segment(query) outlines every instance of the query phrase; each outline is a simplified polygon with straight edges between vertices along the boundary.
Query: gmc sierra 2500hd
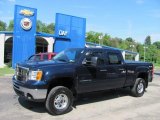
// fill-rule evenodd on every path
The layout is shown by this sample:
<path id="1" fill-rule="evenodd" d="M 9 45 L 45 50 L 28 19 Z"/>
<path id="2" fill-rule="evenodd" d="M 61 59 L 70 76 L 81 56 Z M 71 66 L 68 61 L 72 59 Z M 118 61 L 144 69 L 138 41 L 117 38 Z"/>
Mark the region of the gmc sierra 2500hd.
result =
<path id="1" fill-rule="evenodd" d="M 63 114 L 67 112 L 72 106 L 74 96 L 82 93 L 105 90 L 110 89 L 130 87 L 131 92 L 134 96 L 139 97 L 143 95 L 145 90 L 148 86 L 148 82 L 151 82 L 153 77 L 153 67 L 152 63 L 141 62 L 137 62 L 133 61 L 132 62 L 124 61 L 122 56 L 121 51 L 115 49 L 109 48 L 72 48 L 63 51 L 55 56 L 52 61 L 32 62 L 26 62 L 17 64 L 16 69 L 15 75 L 13 77 L 13 87 L 16 93 L 20 96 L 32 101 L 41 101 L 45 102 L 46 109 L 52 114 Z"/>

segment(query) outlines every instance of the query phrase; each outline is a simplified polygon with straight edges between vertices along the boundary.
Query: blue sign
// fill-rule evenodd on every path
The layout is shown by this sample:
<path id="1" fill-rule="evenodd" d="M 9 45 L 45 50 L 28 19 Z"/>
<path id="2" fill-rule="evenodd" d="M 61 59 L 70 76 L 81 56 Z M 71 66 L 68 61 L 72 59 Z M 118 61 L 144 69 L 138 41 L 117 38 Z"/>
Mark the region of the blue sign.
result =
<path id="1" fill-rule="evenodd" d="M 67 48 L 83 48 L 85 45 L 85 41 L 86 25 L 86 19 L 84 18 L 77 17 L 68 15 L 64 15 L 64 14 L 57 13 L 56 15 L 55 30 L 55 36 L 56 36 L 54 48 L 54 52 L 58 53 L 59 52 Z"/>
<path id="2" fill-rule="evenodd" d="M 14 32 L 13 41 L 13 45 L 12 56 L 13 54 L 12 63 L 12 67 L 15 68 L 16 63 L 21 62 L 25 60 L 30 56 L 33 54 L 35 54 L 35 42 L 36 28 L 37 10 L 37 9 L 17 5 L 15 6 L 14 17 Z"/>

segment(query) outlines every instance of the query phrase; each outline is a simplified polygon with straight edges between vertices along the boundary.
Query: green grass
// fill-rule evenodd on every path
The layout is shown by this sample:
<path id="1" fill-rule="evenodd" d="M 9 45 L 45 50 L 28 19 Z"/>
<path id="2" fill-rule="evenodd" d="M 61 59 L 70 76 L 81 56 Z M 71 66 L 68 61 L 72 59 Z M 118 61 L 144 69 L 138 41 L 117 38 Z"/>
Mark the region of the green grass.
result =
<path id="1" fill-rule="evenodd" d="M 10 74 L 8 75 L 14 74 L 14 69 L 7 67 L 3 67 L 5 68 L 0 68 L 0 76 L 4 76 L 8 74 Z"/>

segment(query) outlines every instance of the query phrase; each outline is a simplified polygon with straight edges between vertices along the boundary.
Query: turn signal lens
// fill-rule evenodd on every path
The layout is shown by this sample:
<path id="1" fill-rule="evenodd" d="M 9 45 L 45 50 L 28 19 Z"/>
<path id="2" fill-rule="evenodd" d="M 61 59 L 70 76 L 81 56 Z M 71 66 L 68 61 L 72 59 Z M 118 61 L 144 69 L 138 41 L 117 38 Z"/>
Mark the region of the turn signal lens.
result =
<path id="1" fill-rule="evenodd" d="M 41 80 L 42 76 L 42 71 L 37 71 L 36 81 L 37 79 L 38 81 Z"/>

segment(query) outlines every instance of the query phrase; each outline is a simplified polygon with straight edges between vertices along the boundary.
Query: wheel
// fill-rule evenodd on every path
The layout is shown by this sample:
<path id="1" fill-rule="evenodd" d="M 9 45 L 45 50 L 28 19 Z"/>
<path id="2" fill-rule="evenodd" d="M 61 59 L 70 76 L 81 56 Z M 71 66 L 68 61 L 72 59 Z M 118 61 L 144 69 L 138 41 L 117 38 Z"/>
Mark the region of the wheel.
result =
<path id="1" fill-rule="evenodd" d="M 144 96 L 143 95 L 146 87 L 144 79 L 140 78 L 137 78 L 135 83 L 133 87 L 131 89 L 131 94 L 132 92 L 133 96 L 138 97 Z"/>
<path id="2" fill-rule="evenodd" d="M 46 105 L 46 108 L 50 114 L 54 115 L 58 115 L 63 114 L 67 112 L 71 109 L 73 102 L 73 97 L 72 92 L 67 88 L 62 86 L 58 86 L 53 88 L 52 88 L 47 97 L 45 105 Z"/>

